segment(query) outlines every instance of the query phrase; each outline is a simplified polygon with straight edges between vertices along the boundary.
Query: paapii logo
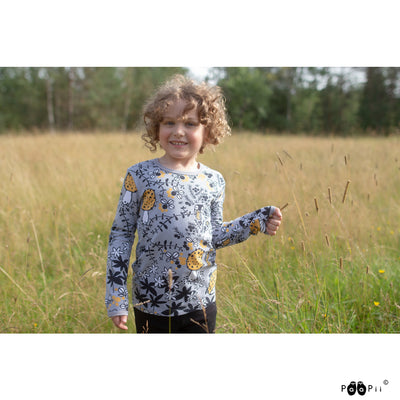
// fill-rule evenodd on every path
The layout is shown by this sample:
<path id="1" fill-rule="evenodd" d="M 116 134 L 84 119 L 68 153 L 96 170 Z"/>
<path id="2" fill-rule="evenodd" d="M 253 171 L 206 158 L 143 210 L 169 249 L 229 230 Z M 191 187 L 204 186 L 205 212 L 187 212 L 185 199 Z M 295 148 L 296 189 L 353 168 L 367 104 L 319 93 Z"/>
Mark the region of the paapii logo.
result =
<path id="1" fill-rule="evenodd" d="M 361 396 L 365 396 L 368 393 L 378 393 L 382 392 L 382 386 L 378 385 L 373 385 L 369 384 L 365 385 L 362 381 L 358 381 L 357 385 L 355 381 L 351 381 L 349 385 L 341 385 L 341 392 L 347 392 L 349 396 L 352 396 L 356 394 L 356 393 Z M 389 382 L 386 379 L 384 382 L 383 380 L 383 385 L 387 386 Z"/>

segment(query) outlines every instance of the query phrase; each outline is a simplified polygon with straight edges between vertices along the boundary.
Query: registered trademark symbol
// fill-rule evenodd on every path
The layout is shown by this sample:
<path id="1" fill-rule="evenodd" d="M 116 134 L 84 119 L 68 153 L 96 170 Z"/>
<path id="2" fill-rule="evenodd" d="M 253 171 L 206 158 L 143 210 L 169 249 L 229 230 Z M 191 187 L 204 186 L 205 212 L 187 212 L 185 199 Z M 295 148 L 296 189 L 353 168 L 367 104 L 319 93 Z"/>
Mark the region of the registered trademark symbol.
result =
<path id="1" fill-rule="evenodd" d="M 388 380 L 384 380 L 383 383 L 384 385 L 388 385 L 389 381 Z"/>

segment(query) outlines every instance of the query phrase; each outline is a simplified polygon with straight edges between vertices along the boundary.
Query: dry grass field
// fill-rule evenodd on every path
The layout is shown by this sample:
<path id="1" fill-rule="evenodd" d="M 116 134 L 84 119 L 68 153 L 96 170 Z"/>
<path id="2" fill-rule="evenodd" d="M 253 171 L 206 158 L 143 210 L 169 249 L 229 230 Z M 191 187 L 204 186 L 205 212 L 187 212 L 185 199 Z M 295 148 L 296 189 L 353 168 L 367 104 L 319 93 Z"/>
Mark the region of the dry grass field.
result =
<path id="1" fill-rule="evenodd" d="M 227 184 L 224 217 L 229 220 L 265 205 L 275 205 L 283 208 L 284 221 L 277 237 L 258 235 L 241 244 L 220 250 L 218 257 L 217 299 L 218 303 L 217 333 L 303 333 L 400 332 L 400 138 L 316 138 L 297 136 L 234 134 L 214 151 L 205 152 L 198 160 L 223 173 Z M 144 147 L 139 134 L 104 133 L 100 134 L 72 134 L 0 135 L 0 297 L 0 332 L 56 332 L 117 332 L 106 315 L 104 302 L 106 257 L 109 230 L 115 213 L 123 176 L 128 166 L 163 153 L 151 153 Z M 129 332 L 134 332 L 134 318 L 128 320 Z"/>

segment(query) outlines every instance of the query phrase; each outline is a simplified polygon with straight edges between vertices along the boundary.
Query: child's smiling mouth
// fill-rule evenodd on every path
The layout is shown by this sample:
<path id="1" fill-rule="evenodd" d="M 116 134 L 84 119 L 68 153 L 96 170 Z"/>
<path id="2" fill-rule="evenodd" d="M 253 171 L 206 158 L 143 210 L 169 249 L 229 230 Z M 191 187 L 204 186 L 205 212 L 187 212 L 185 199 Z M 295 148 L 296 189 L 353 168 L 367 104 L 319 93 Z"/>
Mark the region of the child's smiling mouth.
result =
<path id="1" fill-rule="evenodd" d="M 186 142 L 178 141 L 170 141 L 170 145 L 171 144 L 175 146 L 183 146 L 187 144 Z"/>

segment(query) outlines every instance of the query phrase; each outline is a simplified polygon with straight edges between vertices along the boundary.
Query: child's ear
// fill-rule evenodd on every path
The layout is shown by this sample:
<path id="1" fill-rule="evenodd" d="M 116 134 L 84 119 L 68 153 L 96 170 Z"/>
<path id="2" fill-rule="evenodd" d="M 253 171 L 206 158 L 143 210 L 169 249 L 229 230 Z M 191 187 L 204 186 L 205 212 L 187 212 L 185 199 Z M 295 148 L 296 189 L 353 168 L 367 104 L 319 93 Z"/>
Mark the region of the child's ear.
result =
<path id="1" fill-rule="evenodd" d="M 209 128 L 205 128 L 203 143 L 205 144 L 209 144 L 210 143 L 209 140 L 209 136 L 210 132 Z"/>
<path id="2" fill-rule="evenodd" d="M 205 128 L 203 140 L 203 144 L 202 145 L 199 152 L 201 154 L 203 154 L 205 148 L 207 144 L 210 144 L 209 137 L 209 129 L 207 128 Z"/>

